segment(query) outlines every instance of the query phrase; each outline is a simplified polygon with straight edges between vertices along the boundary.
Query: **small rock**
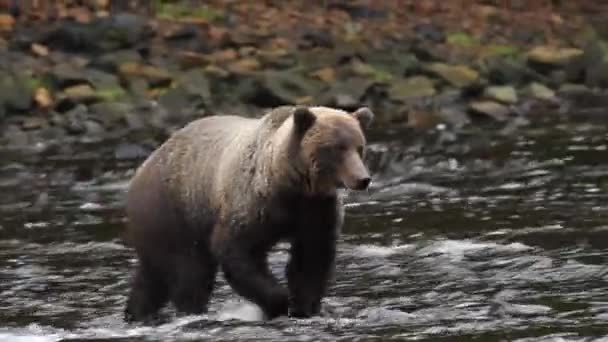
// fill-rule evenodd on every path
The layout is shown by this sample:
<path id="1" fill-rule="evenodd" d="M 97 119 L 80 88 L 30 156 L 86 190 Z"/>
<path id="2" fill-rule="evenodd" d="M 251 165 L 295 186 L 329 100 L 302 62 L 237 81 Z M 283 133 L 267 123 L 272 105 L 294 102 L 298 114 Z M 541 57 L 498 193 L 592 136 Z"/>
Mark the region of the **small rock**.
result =
<path id="1" fill-rule="evenodd" d="M 334 105 L 339 108 L 351 108 L 356 107 L 359 103 L 358 99 L 356 99 L 353 95 L 349 94 L 336 94 L 335 98 L 335 102 Z"/>
<path id="2" fill-rule="evenodd" d="M 369 77 L 367 76 L 372 76 L 376 73 L 375 72 L 374 68 L 370 65 L 359 60 L 359 59 L 355 59 L 350 63 L 350 67 L 354 75 L 358 76 Z"/>
<path id="3" fill-rule="evenodd" d="M 65 63 L 58 64 L 54 66 L 49 75 L 54 79 L 58 86 L 62 88 L 74 85 L 80 84 L 87 83 L 87 78 L 82 69 L 72 64 L 73 63 L 63 62 Z"/>
<path id="4" fill-rule="evenodd" d="M 179 83 L 187 95 L 194 101 L 198 101 L 199 99 L 204 103 L 210 104 L 211 100 L 211 86 L 204 72 L 200 70 L 193 70 L 182 74 L 179 80 Z"/>
<path id="5" fill-rule="evenodd" d="M 28 136 L 19 126 L 10 124 L 3 131 L 2 135 L 8 146 L 25 146 L 29 145 L 29 140 Z"/>
<path id="6" fill-rule="evenodd" d="M 500 102 L 508 104 L 512 104 L 517 103 L 518 99 L 516 91 L 513 87 L 509 86 L 490 86 L 485 89 L 484 94 L 487 98 Z"/>
<path id="7" fill-rule="evenodd" d="M 303 47 L 311 48 L 316 47 L 333 48 L 334 44 L 333 39 L 331 32 L 324 30 L 306 29 L 302 36 L 300 40 L 304 42 Z"/>
<path id="8" fill-rule="evenodd" d="M 141 77 L 146 79 L 153 86 L 167 86 L 171 82 L 172 78 L 171 74 L 167 71 L 157 67 L 150 65 L 145 65 L 133 62 L 128 62 L 120 65 L 119 70 L 120 75 L 125 78 Z"/>
<path id="9" fill-rule="evenodd" d="M 262 78 L 263 88 L 268 91 L 270 96 L 274 96 L 282 102 L 286 104 L 293 104 L 297 102 L 297 99 L 316 94 L 320 88 L 318 85 L 318 81 L 304 77 L 294 72 L 282 71 L 266 71 Z"/>
<path id="10" fill-rule="evenodd" d="M 89 106 L 90 113 L 95 119 L 101 121 L 106 128 L 110 128 L 113 127 L 124 119 L 126 114 L 133 112 L 133 106 L 127 103 L 115 102 L 99 102 L 101 103 L 96 103 Z"/>
<path id="11" fill-rule="evenodd" d="M 499 56 L 490 58 L 486 63 L 487 65 L 485 72 L 486 77 L 491 83 L 498 84 L 502 84 L 519 85 L 530 81 L 543 82 L 548 82 L 547 77 L 537 72 L 518 60 L 513 58 Z"/>
<path id="12" fill-rule="evenodd" d="M 538 82 L 532 82 L 526 87 L 521 91 L 526 95 L 532 98 L 548 101 L 555 101 L 556 97 L 555 92 L 551 89 Z"/>
<path id="13" fill-rule="evenodd" d="M 426 110 L 409 110 L 407 115 L 408 120 L 407 122 L 408 126 L 420 129 L 431 129 L 435 127 L 443 121 L 433 112 Z"/>
<path id="14" fill-rule="evenodd" d="M 75 134 L 75 135 L 84 133 L 86 131 L 86 127 L 84 126 L 84 122 L 86 119 L 88 114 L 88 110 L 86 106 L 82 104 L 75 105 L 75 107 L 64 114 L 66 130 L 69 134 Z"/>
<path id="15" fill-rule="evenodd" d="M 145 124 L 141 116 L 134 112 L 130 111 L 124 113 L 125 121 L 127 125 L 127 127 L 131 130 L 140 130 L 144 128 L 145 128 Z"/>
<path id="16" fill-rule="evenodd" d="M 424 40 L 428 40 L 434 43 L 443 43 L 445 40 L 445 35 L 441 28 L 431 23 L 423 23 L 415 26 L 414 31 L 418 37 Z"/>
<path id="17" fill-rule="evenodd" d="M 208 56 L 208 59 L 210 63 L 219 64 L 227 64 L 225 63 L 236 61 L 238 57 L 238 53 L 235 49 L 231 48 L 229 49 L 228 49 L 217 51 L 213 53 Z"/>
<path id="18" fill-rule="evenodd" d="M 83 73 L 88 81 L 94 88 L 99 89 L 107 89 L 120 88 L 120 82 L 119 78 L 115 75 L 110 73 L 95 69 L 88 68 L 83 70 Z"/>
<path id="19" fill-rule="evenodd" d="M 116 159 L 121 160 L 137 159 L 144 158 L 149 154 L 144 148 L 139 145 L 128 143 L 122 143 L 116 147 L 114 154 Z"/>
<path id="20" fill-rule="evenodd" d="M 563 66 L 571 62 L 575 59 L 580 57 L 583 55 L 583 51 L 579 49 L 573 48 L 561 48 L 546 46 L 538 46 L 529 51 L 527 56 L 529 61 L 536 63 L 549 65 L 554 66 Z"/>
<path id="21" fill-rule="evenodd" d="M 471 120 L 468 114 L 465 112 L 466 108 L 459 108 L 462 106 L 452 106 L 450 107 L 446 107 L 442 108 L 437 112 L 437 116 L 444 122 L 458 128 L 461 128 L 471 123 Z"/>
<path id="22" fill-rule="evenodd" d="M 374 81 L 366 78 L 348 78 L 332 84 L 330 88 L 322 93 L 320 97 L 316 102 L 323 105 L 341 107 L 339 108 L 350 109 L 350 107 L 344 106 L 345 102 L 354 104 L 355 106 L 359 104 L 369 90 L 373 87 Z M 348 102 L 343 100 L 348 99 Z M 337 105 L 342 104 L 342 107 Z"/>
<path id="23" fill-rule="evenodd" d="M 91 136 L 95 136 L 98 138 L 105 133 L 105 129 L 104 128 L 99 122 L 92 120 L 86 120 L 84 123 L 84 127 L 87 134 L 87 135 Z"/>
<path id="24" fill-rule="evenodd" d="M 405 79 L 399 79 L 391 83 L 388 91 L 390 98 L 395 100 L 406 101 L 410 99 L 424 97 L 429 97 L 435 95 L 436 93 L 432 80 L 424 76 L 416 76 Z"/>
<path id="25" fill-rule="evenodd" d="M 432 72 L 436 74 L 451 84 L 456 87 L 461 88 L 467 87 L 475 83 L 479 80 L 479 73 L 467 66 L 463 65 L 449 65 L 441 63 L 433 63 L 427 68 Z"/>
<path id="26" fill-rule="evenodd" d="M 89 23 L 83 23 L 76 21 L 64 20 L 47 32 L 45 32 L 44 37 L 38 42 L 44 44 L 54 49 L 78 52 L 101 52 L 133 47 L 134 45 L 147 40 L 151 35 L 151 33 L 144 17 L 138 16 L 128 13 L 117 13 L 111 16 L 96 18 Z"/>
<path id="27" fill-rule="evenodd" d="M 219 78 L 223 78 L 227 77 L 231 74 L 230 73 L 224 69 L 216 65 L 209 65 L 204 68 L 205 73 L 210 76 L 218 77 Z"/>
<path id="28" fill-rule="evenodd" d="M 176 53 L 180 66 L 184 69 L 188 69 L 197 67 L 207 65 L 208 61 L 209 61 L 207 55 L 200 53 L 189 51 L 180 51 Z"/>
<path id="29" fill-rule="evenodd" d="M 597 39 L 589 42 L 585 48 L 585 57 L 581 64 L 582 65 L 576 65 L 573 68 L 577 74 L 584 74 L 585 76 L 584 82 L 588 86 L 593 88 L 597 87 L 600 88 L 604 88 L 608 87 L 608 43 Z M 576 70 L 576 66 L 580 66 L 580 68 L 583 72 Z"/>
<path id="30" fill-rule="evenodd" d="M 80 84 L 78 85 L 72 86 L 64 89 L 63 92 L 67 98 L 76 103 L 87 102 L 97 100 L 96 92 L 90 85 L 86 84 Z"/>
<path id="31" fill-rule="evenodd" d="M 312 76 L 327 83 L 331 83 L 335 82 L 336 78 L 336 73 L 334 68 L 329 67 L 325 67 L 314 72 L 310 74 Z"/>
<path id="32" fill-rule="evenodd" d="M 29 110 L 33 102 L 33 89 L 27 86 L 28 80 L 26 79 L 22 79 L 14 76 L 8 73 L 0 72 L 0 106 L 3 104 L 9 110 L 24 111 Z"/>
<path id="33" fill-rule="evenodd" d="M 170 88 L 163 94 L 158 98 L 158 103 L 168 111 L 169 115 L 168 119 L 169 119 L 173 122 L 181 122 L 183 119 L 191 117 L 194 113 L 194 109 L 189 97 L 181 87 L 177 87 L 175 88 Z"/>
<path id="34" fill-rule="evenodd" d="M 227 69 L 231 72 L 238 75 L 249 74 L 255 71 L 260 70 L 261 64 L 257 59 L 252 57 L 247 57 L 249 58 L 244 58 L 236 61 L 228 65 Z"/>
<path id="35" fill-rule="evenodd" d="M 492 101 L 472 101 L 469 106 L 474 113 L 486 115 L 493 118 L 498 121 L 505 121 L 509 117 L 510 111 L 508 107 L 499 103 Z"/>
<path id="36" fill-rule="evenodd" d="M 127 63 L 137 63 L 141 62 L 141 57 L 136 51 L 128 50 L 122 50 L 120 51 L 112 52 L 101 55 L 99 58 L 94 59 L 90 62 L 89 66 L 95 68 L 111 73 L 114 73 L 118 71 L 120 66 Z"/>
<path id="37" fill-rule="evenodd" d="M 27 117 L 23 120 L 22 124 L 22 128 L 25 130 L 30 130 L 39 129 L 47 125 L 47 120 L 39 116 L 33 116 L 31 117 Z"/>

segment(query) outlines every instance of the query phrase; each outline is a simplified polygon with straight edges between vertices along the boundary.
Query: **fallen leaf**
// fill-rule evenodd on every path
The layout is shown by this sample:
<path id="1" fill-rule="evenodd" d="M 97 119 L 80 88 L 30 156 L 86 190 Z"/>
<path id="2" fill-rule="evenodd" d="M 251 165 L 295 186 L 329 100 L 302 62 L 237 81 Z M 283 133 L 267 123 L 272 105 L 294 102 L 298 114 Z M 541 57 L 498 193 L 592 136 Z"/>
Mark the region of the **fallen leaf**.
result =
<path id="1" fill-rule="evenodd" d="M 31 51 L 36 55 L 41 57 L 45 57 L 48 56 L 49 53 L 49 49 L 45 46 L 37 43 L 33 43 L 31 46 Z"/>
<path id="2" fill-rule="evenodd" d="M 53 100 L 50 93 L 47 89 L 43 87 L 40 87 L 36 89 L 34 99 L 39 108 L 41 108 L 45 109 L 51 107 L 53 104 Z"/>
<path id="3" fill-rule="evenodd" d="M 13 29 L 15 24 L 15 20 L 12 15 L 4 14 L 0 14 L 0 31 L 5 32 L 11 32 Z"/>

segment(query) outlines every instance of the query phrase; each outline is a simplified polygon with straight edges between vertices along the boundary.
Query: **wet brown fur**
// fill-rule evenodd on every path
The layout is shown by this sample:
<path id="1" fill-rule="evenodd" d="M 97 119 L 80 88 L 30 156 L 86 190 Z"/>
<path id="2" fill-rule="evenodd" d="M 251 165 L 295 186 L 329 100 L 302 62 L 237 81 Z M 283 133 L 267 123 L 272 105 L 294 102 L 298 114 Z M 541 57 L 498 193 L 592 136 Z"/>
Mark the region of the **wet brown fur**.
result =
<path id="1" fill-rule="evenodd" d="M 310 127 L 296 127 L 294 107 L 278 107 L 257 120 L 233 116 L 214 116 L 194 121 L 173 135 L 142 164 L 132 179 L 127 197 L 128 237 L 138 256 L 138 263 L 125 312 L 126 321 L 145 320 L 155 317 L 159 309 L 170 299 L 180 313 L 194 314 L 205 312 L 220 264 L 228 282 L 237 293 L 260 306 L 268 318 L 289 314 L 300 317 L 317 314 L 333 268 L 337 235 L 342 223 L 343 209 L 335 187 L 340 176 L 349 174 L 347 160 L 366 144 L 357 115 L 323 107 L 309 107 L 301 125 L 308 125 L 307 118 L 313 118 Z M 268 250 L 282 238 L 291 243 L 290 259 L 286 272 L 289 287 L 283 288 L 271 274 L 266 263 Z"/>

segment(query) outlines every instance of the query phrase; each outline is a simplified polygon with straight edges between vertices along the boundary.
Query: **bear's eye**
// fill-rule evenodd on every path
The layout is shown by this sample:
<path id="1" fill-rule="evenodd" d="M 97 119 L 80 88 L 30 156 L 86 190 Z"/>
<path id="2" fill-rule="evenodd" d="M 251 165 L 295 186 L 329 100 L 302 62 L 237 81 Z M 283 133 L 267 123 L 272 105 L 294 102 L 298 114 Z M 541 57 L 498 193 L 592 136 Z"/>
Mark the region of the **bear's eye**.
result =
<path id="1" fill-rule="evenodd" d="M 357 149 L 357 153 L 360 154 L 358 155 L 362 157 L 363 155 L 364 149 L 363 151 L 363 146 L 358 146 Z"/>
<path id="2" fill-rule="evenodd" d="M 343 144 L 338 144 L 337 146 L 337 150 L 341 152 L 343 152 L 347 150 L 348 149 L 347 145 Z"/>

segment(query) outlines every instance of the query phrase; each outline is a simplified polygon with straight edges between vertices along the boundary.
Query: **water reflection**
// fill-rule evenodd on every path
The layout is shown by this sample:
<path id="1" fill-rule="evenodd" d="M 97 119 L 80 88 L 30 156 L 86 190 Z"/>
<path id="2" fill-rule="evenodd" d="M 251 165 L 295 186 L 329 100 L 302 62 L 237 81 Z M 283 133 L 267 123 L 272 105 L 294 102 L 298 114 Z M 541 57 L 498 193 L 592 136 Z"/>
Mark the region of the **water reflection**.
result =
<path id="1" fill-rule="evenodd" d="M 325 304 L 323 316 L 304 320 L 278 319 L 272 322 L 260 322 L 257 307 L 240 302 L 221 278 L 208 315 L 172 319 L 159 327 L 127 326 L 121 319 L 131 266 L 135 262 L 133 253 L 119 242 L 123 224 L 122 202 L 127 182 L 139 160 L 116 160 L 111 146 L 82 146 L 68 154 L 61 149 L 23 153 L 0 151 L 0 280 L 0 341 L 74 341 L 93 337 L 109 341 L 135 341 L 142 337 L 157 339 L 211 339 L 215 341 L 254 340 L 285 340 L 320 341 L 404 339 L 515 341 L 587 340 L 608 335 L 608 162 L 606 155 L 608 129 L 600 126 L 562 124 L 548 129 L 532 128 L 510 137 L 488 132 L 451 133 L 446 131 L 420 137 L 407 132 L 372 138 L 369 160 L 376 177 L 369 193 L 349 196 L 344 239 L 340 246 L 337 279 Z M 287 258 L 286 245 L 280 245 L 270 258 L 273 269 L 279 277 Z"/>

